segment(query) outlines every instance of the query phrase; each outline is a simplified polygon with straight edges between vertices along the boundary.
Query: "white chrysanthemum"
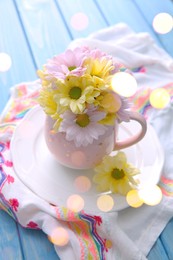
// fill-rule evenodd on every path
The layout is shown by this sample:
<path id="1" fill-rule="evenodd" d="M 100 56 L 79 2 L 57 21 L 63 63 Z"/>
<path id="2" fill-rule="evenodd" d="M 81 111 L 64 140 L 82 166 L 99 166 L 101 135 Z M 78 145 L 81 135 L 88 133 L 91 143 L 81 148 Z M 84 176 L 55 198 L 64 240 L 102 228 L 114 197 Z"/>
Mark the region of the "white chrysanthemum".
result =
<path id="1" fill-rule="evenodd" d="M 66 134 L 66 139 L 69 141 L 74 141 L 74 142 L 77 147 L 82 146 L 87 146 L 87 145 L 92 143 L 94 139 L 98 140 L 99 136 L 100 136 L 104 134 L 107 128 L 107 127 L 99 123 L 99 121 L 103 119 L 106 115 L 105 112 L 99 111 L 95 108 L 92 106 L 84 111 L 84 113 L 80 114 L 75 114 L 68 110 L 64 113 L 62 117 L 63 119 L 60 126 L 59 131 L 60 132 L 65 132 Z"/>

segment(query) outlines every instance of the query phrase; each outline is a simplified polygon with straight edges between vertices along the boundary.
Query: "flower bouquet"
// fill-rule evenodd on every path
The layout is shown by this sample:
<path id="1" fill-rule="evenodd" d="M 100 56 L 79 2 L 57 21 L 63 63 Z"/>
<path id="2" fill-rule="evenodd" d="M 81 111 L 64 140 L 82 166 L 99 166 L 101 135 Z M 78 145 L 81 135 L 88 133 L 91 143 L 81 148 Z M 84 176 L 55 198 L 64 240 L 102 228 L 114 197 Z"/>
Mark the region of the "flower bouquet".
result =
<path id="1" fill-rule="evenodd" d="M 39 102 L 46 114 L 50 116 L 55 121 L 53 127 L 54 131 L 64 132 L 68 141 L 74 141 L 77 147 L 86 146 L 105 133 L 108 125 L 115 125 L 115 120 L 118 122 L 125 121 L 129 121 L 129 114 L 127 108 L 129 108 L 129 104 L 127 100 L 113 91 L 111 83 L 113 75 L 120 70 L 120 64 L 114 63 L 113 58 L 97 49 L 91 50 L 87 47 L 83 47 L 72 50 L 68 50 L 64 53 L 54 57 L 44 66 L 43 70 L 38 72 L 42 83 L 42 88 L 40 92 Z"/>
<path id="2" fill-rule="evenodd" d="M 124 121 L 128 122 L 130 118 L 129 104 L 128 100 L 112 90 L 112 80 L 114 75 L 121 71 L 121 64 L 114 61 L 113 57 L 97 49 L 90 49 L 87 47 L 78 47 L 73 50 L 69 49 L 63 53 L 54 57 L 48 61 L 38 73 L 41 80 L 41 86 L 39 98 L 39 103 L 47 116 L 45 129 L 46 142 L 50 150 L 59 162 L 69 167 L 80 169 L 93 168 L 97 165 L 97 171 L 100 171 L 98 167 L 99 163 L 105 162 L 104 155 L 108 156 L 114 150 L 116 137 L 118 128 L 118 124 Z M 123 178 L 127 179 L 128 185 L 133 182 L 131 178 L 133 171 L 123 170 L 127 167 L 127 163 L 117 163 L 116 168 L 120 170 L 113 171 L 112 175 L 114 179 L 119 180 Z M 109 165 L 112 159 L 107 159 Z M 135 170 L 135 174 L 140 171 Z"/>

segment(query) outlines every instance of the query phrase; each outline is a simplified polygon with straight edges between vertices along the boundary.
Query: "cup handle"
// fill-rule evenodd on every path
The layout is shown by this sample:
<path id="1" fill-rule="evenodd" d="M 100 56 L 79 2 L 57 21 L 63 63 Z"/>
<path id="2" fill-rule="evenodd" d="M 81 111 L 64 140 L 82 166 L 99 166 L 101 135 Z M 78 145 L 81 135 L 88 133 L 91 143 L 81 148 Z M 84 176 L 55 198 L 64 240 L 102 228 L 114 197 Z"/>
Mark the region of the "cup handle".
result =
<path id="1" fill-rule="evenodd" d="M 138 122 L 141 126 L 141 128 L 139 132 L 135 135 L 126 139 L 127 140 L 120 141 L 116 141 L 115 144 L 114 150 L 118 150 L 123 149 L 125 148 L 133 145 L 140 141 L 145 135 L 147 130 L 147 125 L 146 121 L 142 115 L 137 112 L 129 111 L 130 120 L 133 120 Z"/>

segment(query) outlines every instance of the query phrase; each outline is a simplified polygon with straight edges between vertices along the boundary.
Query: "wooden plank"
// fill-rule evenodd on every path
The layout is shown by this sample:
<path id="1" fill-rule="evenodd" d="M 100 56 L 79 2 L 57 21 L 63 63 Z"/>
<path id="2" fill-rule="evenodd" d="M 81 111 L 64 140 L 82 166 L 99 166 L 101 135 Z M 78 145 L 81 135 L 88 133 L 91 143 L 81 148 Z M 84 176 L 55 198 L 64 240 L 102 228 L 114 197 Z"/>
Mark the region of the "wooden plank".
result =
<path id="1" fill-rule="evenodd" d="M 27 260 L 34 259 L 34 260 L 38 259 L 45 260 L 51 259 L 49 260 L 59 260 L 59 258 L 55 252 L 53 244 L 49 242 L 47 237 L 43 232 L 39 230 L 25 229 L 20 226 L 19 227 L 19 234 L 20 234 L 23 251 L 24 259 Z"/>
<path id="2" fill-rule="evenodd" d="M 44 63 L 50 58 L 56 54 L 63 52 L 67 47 L 71 39 L 70 35 L 64 24 L 63 20 L 53 0 L 41 1 L 31 1 L 15 0 L 16 5 L 24 27 L 27 37 L 29 43 L 34 57 L 37 65 L 40 69 Z"/>
<path id="3" fill-rule="evenodd" d="M 166 253 L 163 245 L 160 239 L 158 239 L 153 247 L 147 257 L 148 260 L 167 260 L 169 259 L 167 253 Z M 170 259 L 172 259 L 171 257 Z"/>
<path id="4" fill-rule="evenodd" d="M 73 37 L 73 38 L 77 38 L 86 37 L 91 33 L 107 26 L 107 24 L 104 18 L 98 9 L 93 0 L 89 0 L 85 1 L 81 0 L 74 0 L 68 1 L 70 0 L 66 0 L 60 1 L 62 0 L 56 0 L 57 6 L 61 11 L 64 17 L 66 23 Z M 81 16 L 77 16 L 75 15 L 79 15 L 81 12 Z M 76 16 L 76 19 L 75 21 L 73 20 Z M 82 23 L 83 27 L 81 25 L 81 29 L 80 26 Z"/>
<path id="5" fill-rule="evenodd" d="M 162 243 L 164 246 L 164 248 L 167 253 L 169 259 L 173 259 L 173 243 L 172 239 L 173 229 L 173 218 L 172 218 L 162 233 L 160 237 L 160 239 Z"/>
<path id="6" fill-rule="evenodd" d="M 9 95 L 9 88 L 13 85 L 20 82 L 24 81 L 33 80 L 36 78 L 35 68 L 33 62 L 30 52 L 28 49 L 27 43 L 25 38 L 17 16 L 16 11 L 13 4 L 13 1 L 9 0 L 4 1 L 0 1 L 0 31 L 1 35 L 0 40 L 0 52 L 4 52 L 8 54 L 11 58 L 12 62 L 12 66 L 8 71 L 4 72 L 0 72 L 0 113 L 7 102 Z"/>
<path id="7" fill-rule="evenodd" d="M 159 13 L 165 12 L 170 14 L 171 16 L 173 13 L 173 3 L 169 0 L 159 0 L 161 1 L 156 0 L 148 1 L 134 0 L 134 1 L 139 9 L 141 13 L 146 20 L 150 25 L 151 29 L 152 27 L 152 23 L 155 16 L 156 15 Z M 166 49 L 169 54 L 173 56 L 173 30 L 166 34 L 158 34 L 157 32 L 157 36 L 165 49 Z"/>
<path id="8" fill-rule="evenodd" d="M 120 0 L 122 1 L 116 0 L 107 0 L 106 2 L 103 0 L 94 0 L 96 4 L 100 10 L 103 14 L 109 25 L 113 25 L 117 23 L 123 22 L 127 24 L 129 26 L 136 32 L 146 32 L 150 33 L 155 40 L 159 43 L 159 41 L 157 37 L 144 18 L 141 14 L 139 10 L 136 6 L 133 1 L 129 0 Z M 144 4 L 144 0 L 140 1 Z"/>
<path id="9" fill-rule="evenodd" d="M 12 259 L 23 260 L 21 248 L 20 241 L 18 237 L 17 229 L 15 221 L 5 212 L 1 210 L 0 211 L 0 259 L 3 260 L 14 260 Z"/>

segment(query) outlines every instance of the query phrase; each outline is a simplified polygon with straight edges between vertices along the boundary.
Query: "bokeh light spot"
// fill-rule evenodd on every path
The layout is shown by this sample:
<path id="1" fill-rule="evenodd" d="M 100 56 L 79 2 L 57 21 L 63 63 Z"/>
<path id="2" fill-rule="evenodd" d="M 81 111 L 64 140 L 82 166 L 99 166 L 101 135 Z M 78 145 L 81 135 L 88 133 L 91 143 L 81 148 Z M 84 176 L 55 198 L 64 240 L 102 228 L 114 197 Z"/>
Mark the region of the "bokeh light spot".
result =
<path id="1" fill-rule="evenodd" d="M 154 90 L 153 90 L 150 95 L 149 100 L 150 100 L 150 104 L 155 108 L 160 109 L 162 109 L 167 106 L 170 101 L 170 96 L 168 92 L 163 88 L 158 88 Z"/>
<path id="2" fill-rule="evenodd" d="M 51 242 L 56 245 L 59 246 L 64 246 L 68 243 L 69 239 L 69 237 L 68 233 L 65 229 L 61 227 L 56 227 L 58 228 L 55 228 L 52 232 L 48 237 L 48 238 L 50 241 Z"/>
<path id="3" fill-rule="evenodd" d="M 166 13 L 160 13 L 156 15 L 153 20 L 153 27 L 156 32 L 161 34 L 165 34 L 169 32 L 173 29 L 173 18 L 170 14 Z"/>
<path id="4" fill-rule="evenodd" d="M 74 151 L 71 155 L 71 162 L 72 162 L 74 166 L 80 167 L 84 166 L 83 165 L 86 161 L 86 155 L 81 151 Z"/>
<path id="5" fill-rule="evenodd" d="M 70 23 L 72 27 L 76 30 L 80 31 L 86 29 L 89 23 L 89 21 L 88 16 L 84 13 L 81 12 L 74 14 L 71 19 Z"/>
<path id="6" fill-rule="evenodd" d="M 135 78 L 130 74 L 126 72 L 119 72 L 115 73 L 112 79 L 112 88 L 114 91 L 122 96 L 126 97 L 130 97 L 134 95 L 137 89 L 137 82 Z"/>
<path id="7" fill-rule="evenodd" d="M 145 186 L 140 189 L 139 192 L 139 198 L 146 204 L 152 206 L 159 204 L 162 198 L 162 192 L 160 188 L 156 185 L 145 184 Z"/>
<path id="8" fill-rule="evenodd" d="M 88 191 L 91 187 L 91 182 L 89 178 L 85 176 L 80 176 L 76 178 L 74 182 L 74 184 L 78 192 L 83 192 L 83 193 Z"/>
<path id="9" fill-rule="evenodd" d="M 120 108 L 122 103 L 120 98 L 117 94 L 113 93 L 107 93 L 103 98 L 100 103 L 101 103 L 101 104 L 108 112 L 113 113 L 117 112 Z"/>
<path id="10" fill-rule="evenodd" d="M 128 204 L 132 207 L 137 208 L 143 205 L 143 202 L 140 198 L 138 192 L 138 190 L 131 190 L 127 193 L 126 198 L 126 200 Z"/>
<path id="11" fill-rule="evenodd" d="M 113 206 L 114 206 L 114 202 L 112 197 L 109 195 L 101 195 L 97 200 L 97 205 L 100 210 L 104 212 L 108 212 L 108 211 L 112 210 Z"/>
<path id="12" fill-rule="evenodd" d="M 81 211 L 84 207 L 84 201 L 82 197 L 76 194 L 72 195 L 67 199 L 67 205 L 68 209 L 73 210 L 71 211 L 77 212 Z"/>
<path id="13" fill-rule="evenodd" d="M 10 56 L 6 53 L 0 53 L 0 72 L 5 72 L 9 70 L 12 64 L 12 61 Z"/>

